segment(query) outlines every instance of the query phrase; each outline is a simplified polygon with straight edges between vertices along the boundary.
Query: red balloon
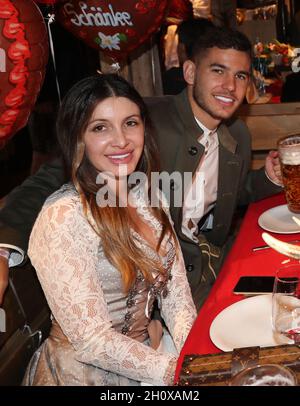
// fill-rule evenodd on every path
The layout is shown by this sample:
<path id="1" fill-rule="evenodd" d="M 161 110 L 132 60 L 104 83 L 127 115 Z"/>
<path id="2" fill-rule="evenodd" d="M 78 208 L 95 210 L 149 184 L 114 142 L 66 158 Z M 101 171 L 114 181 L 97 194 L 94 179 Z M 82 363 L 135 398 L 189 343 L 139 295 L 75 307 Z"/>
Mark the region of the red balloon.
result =
<path id="1" fill-rule="evenodd" d="M 30 113 L 34 105 L 45 75 L 45 71 L 48 58 L 48 44 L 47 29 L 43 17 L 35 3 L 31 0 L 0 0 L 0 103 L 0 147 L 4 146 L 8 139 L 12 137 L 16 132 L 26 125 Z"/>
<path id="2" fill-rule="evenodd" d="M 58 20 L 62 23 L 64 27 L 87 44 L 101 51 L 107 55 L 119 61 L 123 59 L 131 52 L 147 40 L 154 32 L 158 30 L 163 20 L 167 6 L 168 0 L 102 0 L 65 0 L 58 8 L 56 15 Z"/>

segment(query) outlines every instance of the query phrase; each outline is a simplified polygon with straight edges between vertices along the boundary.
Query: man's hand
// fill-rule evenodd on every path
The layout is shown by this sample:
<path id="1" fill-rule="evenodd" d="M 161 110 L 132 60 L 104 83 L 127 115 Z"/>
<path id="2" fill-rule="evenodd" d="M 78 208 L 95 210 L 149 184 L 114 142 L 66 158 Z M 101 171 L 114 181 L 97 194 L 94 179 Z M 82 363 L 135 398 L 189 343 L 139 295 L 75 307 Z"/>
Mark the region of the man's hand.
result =
<path id="1" fill-rule="evenodd" d="M 266 158 L 265 165 L 265 169 L 268 176 L 274 183 L 283 186 L 281 169 L 279 160 L 278 151 L 273 151 L 269 152 L 268 156 Z"/>
<path id="2" fill-rule="evenodd" d="M 4 257 L 0 256 L 0 306 L 2 303 L 5 291 L 8 285 L 9 269 L 8 263 L 8 259 Z"/>

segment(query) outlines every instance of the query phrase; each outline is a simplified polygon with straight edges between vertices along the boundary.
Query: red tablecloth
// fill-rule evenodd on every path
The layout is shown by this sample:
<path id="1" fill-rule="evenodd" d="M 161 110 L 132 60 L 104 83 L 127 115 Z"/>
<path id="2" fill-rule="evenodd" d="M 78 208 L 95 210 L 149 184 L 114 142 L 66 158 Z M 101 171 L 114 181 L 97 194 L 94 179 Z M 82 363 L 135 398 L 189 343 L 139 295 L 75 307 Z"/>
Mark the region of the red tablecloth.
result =
<path id="1" fill-rule="evenodd" d="M 253 252 L 251 248 L 265 244 L 261 236 L 263 230 L 259 226 L 257 221 L 259 216 L 266 210 L 272 207 L 286 203 L 283 194 L 280 194 L 251 204 L 248 209 L 235 242 L 207 299 L 200 311 L 192 329 L 182 350 L 178 362 L 175 380 L 177 380 L 182 363 L 185 354 L 205 354 L 221 352 L 211 341 L 209 335 L 209 328 L 214 318 L 225 308 L 235 302 L 244 298 L 244 295 L 235 295 L 231 292 L 241 275 L 274 275 L 276 270 L 286 257 L 278 253 L 271 249 Z M 277 234 L 277 237 L 285 241 L 293 240 L 299 237 L 300 233 L 291 235 Z"/>

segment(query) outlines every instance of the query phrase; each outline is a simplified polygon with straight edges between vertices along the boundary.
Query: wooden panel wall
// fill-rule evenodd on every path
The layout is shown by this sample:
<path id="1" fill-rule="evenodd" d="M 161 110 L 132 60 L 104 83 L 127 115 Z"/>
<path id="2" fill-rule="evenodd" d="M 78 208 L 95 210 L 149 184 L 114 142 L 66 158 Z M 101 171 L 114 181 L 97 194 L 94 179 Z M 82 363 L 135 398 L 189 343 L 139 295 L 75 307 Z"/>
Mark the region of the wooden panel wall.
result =
<path id="1" fill-rule="evenodd" d="M 253 158 L 252 165 L 254 169 L 262 166 L 267 152 L 272 149 L 276 149 L 277 141 L 281 138 L 290 134 L 300 133 L 300 103 L 285 103 L 281 104 L 249 105 L 240 107 L 239 115 L 246 123 L 252 135 L 252 142 Z"/>
<path id="2" fill-rule="evenodd" d="M 160 61 L 158 46 L 154 41 L 151 45 L 147 44 L 141 47 L 129 57 L 125 64 L 123 63 L 119 72 L 127 80 L 136 88 L 143 97 L 152 96 L 159 96 L 163 94 L 162 85 Z M 106 60 L 105 56 L 100 55 L 101 67 L 103 73 L 108 73 L 112 71 L 111 61 Z"/>

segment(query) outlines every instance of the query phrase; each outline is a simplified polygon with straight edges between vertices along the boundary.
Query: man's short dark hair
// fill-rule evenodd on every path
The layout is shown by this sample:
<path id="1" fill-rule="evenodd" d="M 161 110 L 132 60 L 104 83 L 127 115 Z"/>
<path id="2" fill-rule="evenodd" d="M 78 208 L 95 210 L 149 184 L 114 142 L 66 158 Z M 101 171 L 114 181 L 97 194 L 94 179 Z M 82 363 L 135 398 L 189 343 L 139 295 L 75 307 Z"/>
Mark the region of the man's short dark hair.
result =
<path id="1" fill-rule="evenodd" d="M 198 36 L 205 35 L 207 29 L 215 26 L 210 20 L 203 18 L 196 19 L 191 19 L 183 21 L 177 28 L 177 31 L 179 42 L 184 43 L 186 55 L 190 58 L 195 40 Z"/>
<path id="2" fill-rule="evenodd" d="M 226 50 L 227 49 L 232 49 L 248 53 L 251 60 L 252 56 L 252 45 L 247 36 L 239 31 L 223 27 L 211 27 L 206 30 L 205 35 L 198 35 L 198 37 L 194 39 L 194 45 L 191 52 L 191 59 L 195 61 L 199 56 L 203 56 L 207 51 L 209 49 L 215 47 Z"/>

